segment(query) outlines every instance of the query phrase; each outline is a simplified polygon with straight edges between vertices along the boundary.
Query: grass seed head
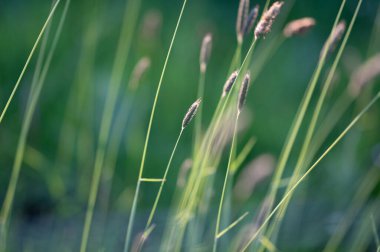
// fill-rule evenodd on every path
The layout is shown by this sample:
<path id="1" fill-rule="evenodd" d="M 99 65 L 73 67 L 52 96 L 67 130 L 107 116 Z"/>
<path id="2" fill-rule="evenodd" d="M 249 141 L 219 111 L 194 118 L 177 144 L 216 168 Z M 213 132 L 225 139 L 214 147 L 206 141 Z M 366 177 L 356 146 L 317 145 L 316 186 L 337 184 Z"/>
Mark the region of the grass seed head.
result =
<path id="1" fill-rule="evenodd" d="M 263 15 L 255 29 L 255 39 L 257 39 L 264 36 L 270 32 L 272 26 L 274 21 L 280 12 L 284 2 L 277 1 L 272 4 L 272 5 Z"/>
<path id="2" fill-rule="evenodd" d="M 186 128 L 193 118 L 194 117 L 201 102 L 201 99 L 198 99 L 192 104 L 185 115 L 185 116 L 182 123 L 182 129 Z"/>
<path id="3" fill-rule="evenodd" d="M 266 178 L 273 172 L 275 164 L 275 159 L 273 155 L 269 154 L 262 154 L 250 162 L 242 171 L 238 176 L 236 184 L 234 188 L 234 196 L 241 202 L 247 200 L 252 194 L 256 186 Z"/>
<path id="4" fill-rule="evenodd" d="M 149 58 L 148 57 L 144 57 L 140 59 L 134 68 L 132 74 L 130 83 L 130 87 L 133 91 L 134 90 L 137 88 L 140 81 L 145 72 L 149 69 L 151 62 Z"/>
<path id="5" fill-rule="evenodd" d="M 259 10 L 259 5 L 256 5 L 250 12 L 244 25 L 243 34 L 243 36 L 247 36 L 250 33 L 257 18 Z"/>
<path id="6" fill-rule="evenodd" d="M 337 45 L 341 39 L 346 29 L 346 22 L 344 21 L 340 21 L 332 32 L 332 33 L 326 42 L 320 54 L 321 59 L 324 53 L 326 53 L 326 57 L 332 53 L 335 49 Z"/>
<path id="7" fill-rule="evenodd" d="M 144 14 L 141 26 L 141 30 L 140 30 L 142 38 L 145 40 L 149 41 L 153 41 L 157 40 L 162 28 L 162 24 L 163 20 L 162 13 L 158 10 L 153 9 L 148 11 Z"/>
<path id="8" fill-rule="evenodd" d="M 350 94 L 354 97 L 358 96 L 359 95 L 361 90 L 369 83 L 375 79 L 376 77 L 380 75 L 380 54 L 377 54 L 370 59 L 360 67 L 359 66 L 358 70 L 353 73 L 349 86 L 348 86 Z"/>
<path id="9" fill-rule="evenodd" d="M 249 10 L 249 0 L 240 0 L 238 11 L 236 26 L 236 30 L 238 42 L 241 43 L 242 43 L 244 33 L 243 32 L 244 26 L 246 22 Z"/>
<path id="10" fill-rule="evenodd" d="M 245 103 L 248 91 L 250 80 L 250 75 L 251 74 L 247 73 L 244 78 L 242 84 L 240 88 L 238 100 L 238 112 L 240 113 Z"/>
<path id="11" fill-rule="evenodd" d="M 212 49 L 212 38 L 211 34 L 206 34 L 206 35 L 203 39 L 200 54 L 200 68 L 203 73 L 206 71 L 207 65 L 210 58 L 211 53 Z"/>
<path id="12" fill-rule="evenodd" d="M 287 37 L 291 37 L 295 35 L 298 35 L 303 34 L 310 30 L 311 28 L 315 26 L 316 23 L 314 18 L 308 17 L 304 17 L 306 18 L 303 18 L 292 21 L 286 25 L 286 26 L 283 31 L 284 36 Z"/>
<path id="13" fill-rule="evenodd" d="M 238 71 L 234 71 L 236 72 L 233 72 L 227 80 L 223 88 L 222 98 L 226 96 L 229 92 L 233 86 L 235 82 L 237 77 L 238 77 Z"/>

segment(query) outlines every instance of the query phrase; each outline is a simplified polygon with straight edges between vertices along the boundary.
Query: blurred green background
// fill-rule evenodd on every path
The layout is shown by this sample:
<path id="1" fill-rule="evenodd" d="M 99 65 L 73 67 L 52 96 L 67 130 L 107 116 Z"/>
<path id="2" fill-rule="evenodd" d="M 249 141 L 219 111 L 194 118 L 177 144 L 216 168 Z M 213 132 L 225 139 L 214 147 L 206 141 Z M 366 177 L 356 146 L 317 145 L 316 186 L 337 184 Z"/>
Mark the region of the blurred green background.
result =
<path id="1" fill-rule="evenodd" d="M 54 251 L 55 246 L 64 246 L 69 252 L 78 250 L 93 167 L 93 159 L 104 101 L 115 52 L 125 4 L 124 0 L 82 0 L 72 2 L 33 120 L 27 142 L 27 148 L 15 197 L 10 227 L 11 251 L 33 250 L 38 251 Z M 238 5 L 238 0 L 189 0 L 167 69 L 158 103 L 146 162 L 145 177 L 161 177 L 180 128 L 182 118 L 188 107 L 196 98 L 199 69 L 199 50 L 203 36 L 210 31 L 213 36 L 213 50 L 207 73 L 205 94 L 203 98 L 204 122 L 208 123 L 219 98 L 236 45 L 235 22 Z M 104 248 L 108 251 L 120 249 L 123 242 L 151 107 L 156 87 L 182 1 L 174 0 L 143 0 L 130 54 L 124 74 L 124 89 L 134 66 L 141 57 L 147 56 L 152 60 L 151 68 L 143 79 L 136 98 L 131 103 L 125 90 L 120 93 L 120 99 L 127 97 L 129 114 L 117 163 L 108 213 L 103 215 L 102 190 L 98 196 L 94 225 L 90 236 L 91 252 Z M 329 34 L 341 1 L 337 0 L 326 1 L 296 0 L 286 20 L 309 16 L 316 18 L 317 25 L 307 35 L 286 40 L 265 65 L 250 89 L 246 111 L 250 124 L 239 136 L 238 148 L 242 147 L 249 137 L 256 136 L 257 143 L 247 161 L 260 154 L 269 152 L 278 157 L 305 89 L 317 63 L 320 50 Z M 331 228 L 345 209 L 357 187 L 359 180 L 373 164 L 380 147 L 380 104 L 377 104 L 361 122 L 325 160 L 298 191 L 290 207 L 278 245 L 281 251 L 317 251 L 331 234 Z M 44 0 L 2 0 L 0 4 L 0 104 L 3 108 L 50 9 L 51 2 Z M 369 52 L 370 39 L 379 7 L 379 0 L 365 0 L 362 7 L 337 72 L 333 90 L 325 107 L 326 111 L 346 85 L 353 70 L 367 59 L 380 51 L 380 44 L 376 44 Z M 0 128 L 0 201 L 3 202 L 10 175 L 36 60 L 34 56 Z M 90 28 L 94 19 L 98 36 L 93 68 L 85 94 L 69 114 L 67 105 L 77 77 L 80 55 L 92 44 L 83 44 L 83 38 Z M 185 132 L 174 161 L 159 209 L 164 217 L 170 204 L 178 168 L 191 153 L 192 129 Z M 153 202 L 158 185 L 144 184 L 138 207 L 136 230 L 141 230 L 147 213 Z M 372 94 L 367 92 L 345 115 L 326 143 L 326 147 L 351 120 Z M 85 154 L 84 160 L 74 155 L 57 164 L 57 151 L 63 143 L 66 150 Z M 60 138 L 64 117 L 68 113 L 68 124 L 73 137 L 62 143 Z M 262 199 L 268 184 L 268 180 L 257 189 L 257 195 L 247 207 L 255 208 Z M 349 0 L 342 17 L 349 22 L 358 1 Z M 261 40 L 257 50 L 258 54 L 273 37 L 269 35 L 265 40 Z M 62 2 L 51 27 L 53 31 L 63 7 Z M 302 139 L 298 139 L 294 154 L 299 151 Z M 294 164 L 297 156 L 293 155 L 290 164 Z M 265 1 L 252 1 L 263 6 Z M 375 190 L 372 196 L 375 200 L 378 196 Z M 119 101 L 119 109 L 124 109 Z"/>

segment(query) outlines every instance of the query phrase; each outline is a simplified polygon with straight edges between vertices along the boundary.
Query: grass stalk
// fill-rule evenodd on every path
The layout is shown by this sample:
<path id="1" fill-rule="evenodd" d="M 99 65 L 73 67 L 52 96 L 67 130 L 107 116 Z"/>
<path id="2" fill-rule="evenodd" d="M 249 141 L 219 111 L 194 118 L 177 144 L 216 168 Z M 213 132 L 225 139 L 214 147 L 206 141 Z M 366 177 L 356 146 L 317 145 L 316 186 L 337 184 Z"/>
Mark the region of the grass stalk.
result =
<path id="1" fill-rule="evenodd" d="M 135 27 L 140 6 L 140 0 L 132 0 L 127 3 L 124 15 L 123 25 L 119 39 L 115 58 L 108 91 L 102 116 L 99 136 L 98 141 L 98 146 L 96 152 L 94 167 L 91 182 L 90 194 L 89 194 L 85 219 L 81 242 L 80 251 L 85 252 L 87 247 L 88 241 L 96 200 L 101 175 L 104 162 L 105 154 L 114 112 L 119 90 L 122 80 L 124 68 L 127 60 Z"/>
<path id="2" fill-rule="evenodd" d="M 179 134 L 174 147 L 171 154 L 169 161 L 165 170 L 164 175 L 162 178 L 162 183 L 161 181 L 160 187 L 155 200 L 147 222 L 146 224 L 145 231 L 148 230 L 152 222 L 154 215 L 156 211 L 157 207 L 163 188 L 165 182 L 172 162 L 172 160 L 176 151 L 178 144 L 182 135 L 184 129 L 182 128 Z"/>
<path id="3" fill-rule="evenodd" d="M 155 112 L 157 102 L 160 92 L 161 87 L 166 70 L 168 61 L 170 57 L 172 49 L 176 36 L 178 28 L 181 22 L 182 18 L 187 2 L 187 0 L 184 0 L 182 6 L 177 22 L 170 44 L 166 57 L 158 84 L 152 108 L 145 140 L 141 163 L 139 170 L 139 174 L 131 210 L 125 239 L 124 252 L 127 252 L 129 247 L 131 238 L 135 215 L 140 188 L 140 179 L 142 178 L 147 150 L 148 145 L 150 136 L 151 129 Z"/>
<path id="4" fill-rule="evenodd" d="M 57 0 L 53 6 L 41 30 L 35 42 L 23 68 L 10 95 L 4 108 L 1 113 L 0 118 L 0 124 L 1 124 L 9 106 L 18 88 L 20 83 L 31 60 L 34 54 L 35 50 L 36 50 L 43 35 L 57 8 L 61 0 Z"/>
<path id="5" fill-rule="evenodd" d="M 229 231 L 243 220 L 249 213 L 250 212 L 245 212 L 244 214 L 237 219 L 227 227 L 218 233 L 217 238 L 218 239 L 222 237 L 224 235 Z"/>
<path id="6" fill-rule="evenodd" d="M 85 138 L 82 135 L 88 134 L 88 130 L 82 125 L 86 122 L 81 123 L 79 128 L 76 122 L 82 122 L 84 117 L 90 115 L 92 111 L 87 107 L 91 107 L 91 94 L 89 94 L 93 88 L 93 72 L 95 57 L 99 34 L 98 27 L 100 26 L 102 19 L 99 14 L 99 10 L 103 8 L 98 4 L 94 4 L 96 6 L 84 21 L 89 23 L 89 27 L 84 31 L 81 46 L 81 51 L 78 62 L 78 67 L 76 71 L 73 83 L 70 87 L 67 101 L 65 105 L 63 119 L 59 131 L 58 141 L 54 164 L 52 171 L 59 175 L 63 178 L 67 178 L 66 167 L 70 166 L 74 156 L 76 147 L 76 137 L 80 142 L 79 138 Z M 78 146 L 78 167 L 82 167 L 81 172 L 86 174 L 86 182 L 88 182 L 87 174 L 89 169 L 93 166 L 94 144 L 86 146 Z M 88 184 L 82 184 L 80 180 L 78 188 L 87 188 Z M 79 160 L 84 158 L 89 161 L 85 164 Z M 86 197 L 87 190 L 79 196 Z M 64 194 L 62 190 L 57 196 L 57 198 Z M 81 156 L 85 149 L 86 156 Z"/>
<path id="7" fill-rule="evenodd" d="M 30 92 L 34 92 L 30 96 L 29 102 L 24 117 L 20 135 L 17 146 L 15 159 L 13 164 L 11 176 L 7 189 L 4 201 L 1 209 L 0 218 L 0 224 L 1 228 L 0 233 L 0 240 L 5 242 L 5 238 L 9 219 L 10 211 L 11 211 L 15 193 L 25 152 L 27 139 L 33 117 L 48 71 L 50 67 L 53 56 L 60 37 L 65 19 L 67 14 L 68 8 L 70 4 L 70 0 L 67 0 L 62 14 L 48 55 L 43 67 L 40 75 L 36 81 L 37 81 L 33 90 L 31 88 Z"/>
<path id="8" fill-rule="evenodd" d="M 198 148 L 202 133 L 202 117 L 203 107 L 201 104 L 200 107 L 198 109 L 198 114 L 196 118 L 195 118 L 194 137 L 194 154 Z M 204 92 L 205 80 L 206 71 L 200 71 L 199 80 L 198 86 L 197 97 L 202 97 L 204 96 Z"/>
<path id="9" fill-rule="evenodd" d="M 233 131 L 233 135 L 231 147 L 230 149 L 228 162 L 226 171 L 222 190 L 221 194 L 220 199 L 217 216 L 215 230 L 214 236 L 213 251 L 216 252 L 217 250 L 217 244 L 218 236 L 220 229 L 220 224 L 222 211 L 225 193 L 227 185 L 227 181 L 230 173 L 231 163 L 232 163 L 233 149 L 235 145 L 237 128 L 239 115 L 240 113 L 238 112 L 235 119 Z"/>

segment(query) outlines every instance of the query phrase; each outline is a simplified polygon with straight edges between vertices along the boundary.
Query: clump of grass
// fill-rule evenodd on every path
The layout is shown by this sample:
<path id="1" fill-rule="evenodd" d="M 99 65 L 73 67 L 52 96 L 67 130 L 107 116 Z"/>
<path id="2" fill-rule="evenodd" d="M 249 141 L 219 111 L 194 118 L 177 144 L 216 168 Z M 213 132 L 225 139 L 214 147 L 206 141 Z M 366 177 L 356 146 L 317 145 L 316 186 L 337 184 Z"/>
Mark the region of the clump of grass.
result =
<path id="1" fill-rule="evenodd" d="M 362 0 L 358 0 L 355 12 L 348 26 L 340 19 L 347 0 L 342 1 L 330 33 L 320 53 L 316 67 L 304 94 L 276 165 L 274 156 L 264 155 L 252 160 L 252 166 L 239 173 L 239 169 L 251 155 L 257 138 L 252 136 L 241 150 L 238 144 L 239 126 L 245 118 L 244 106 L 249 97 L 250 82 L 255 83 L 257 76 L 273 54 L 286 39 L 306 32 L 316 25 L 314 18 L 306 17 L 291 21 L 284 26 L 286 9 L 292 2 L 266 1 L 259 21 L 255 27 L 259 12 L 258 4 L 250 9 L 250 0 L 240 0 L 236 23 L 237 45 L 228 70 L 225 84 L 219 82 L 221 94 L 208 124 L 202 118 L 202 106 L 199 98 L 189 108 L 179 126 L 179 133 L 161 178 L 144 177 L 145 165 L 157 105 L 167 68 L 187 2 L 184 0 L 161 71 L 148 123 L 137 181 L 130 208 L 129 218 L 123 246 L 125 251 L 140 251 L 152 241 L 155 250 L 168 251 L 196 250 L 207 251 L 229 250 L 234 251 L 246 251 L 251 248 L 258 251 L 277 251 L 277 239 L 288 207 L 295 192 L 329 153 L 333 150 L 380 98 L 379 91 L 374 97 L 320 155 L 316 155 L 343 113 L 369 83 L 380 74 L 378 54 L 362 65 L 353 75 L 343 94 L 343 98 L 335 103 L 340 110 L 332 109 L 325 118 L 330 123 L 318 127 L 327 98 L 327 94 L 361 7 Z M 127 99 L 130 105 L 135 96 L 143 75 L 151 65 L 149 57 L 142 57 L 131 72 L 126 88 L 127 98 L 120 101 L 120 110 L 116 110 L 129 54 L 140 9 L 141 0 L 133 0 L 128 2 L 125 12 L 100 124 L 85 218 L 80 248 L 82 252 L 87 251 L 95 207 L 103 174 L 105 181 L 105 187 L 101 199 L 106 202 L 106 213 L 109 204 L 112 180 L 128 114 Z M 36 83 L 31 89 L 26 117 L 21 134 L 10 185 L 1 214 L 2 231 L 8 220 L 18 176 L 25 149 L 29 126 L 56 43 L 56 39 L 43 69 L 38 62 L 36 69 Z M 361 207 L 369 211 L 377 204 L 365 206 L 378 181 L 379 173 L 374 166 L 364 177 L 341 224 L 326 245 L 325 251 L 336 251 Z M 144 227 L 135 236 L 133 231 L 140 197 L 142 183 L 159 183 L 158 191 L 154 192 L 155 198 Z M 199 79 L 196 97 L 204 98 L 207 69 L 211 63 L 213 38 L 209 32 L 203 38 L 199 52 Z M 155 223 L 156 215 L 165 185 L 172 169 L 179 170 L 172 200 L 164 229 L 159 222 Z M 195 120 L 192 151 L 179 169 L 171 166 L 184 131 Z M 253 187 L 274 172 L 269 189 L 263 200 L 257 198 L 258 206 L 255 212 L 247 201 L 255 196 Z M 337 53 L 314 106 L 311 105 L 327 61 L 331 58 L 337 48 Z M 301 151 L 297 154 L 295 167 L 290 171 L 291 177 L 285 177 L 291 156 L 296 146 L 296 139 L 301 137 L 304 125 L 306 134 L 301 140 Z M 354 248 L 363 248 L 360 238 L 353 242 Z M 12 93 L 0 118 L 0 123 L 14 94 Z M 268 47 L 267 51 L 256 50 L 256 44 L 262 42 L 262 48 Z M 257 52 L 263 57 L 258 60 L 252 56 Z M 254 216 L 252 221 L 246 221 L 252 212 Z M 308 119 L 308 110 L 312 110 L 310 123 Z M 271 31 L 275 34 L 262 41 Z M 52 6 L 51 16 L 59 2 Z M 160 239 L 151 239 L 157 232 Z M 46 22 L 40 35 L 47 29 Z M 67 3 L 63 16 L 65 16 L 69 1 Z M 29 57 L 20 78 L 29 62 Z M 2 233 L 2 244 L 6 242 Z M 248 36 L 253 29 L 254 36 Z M 107 235 L 104 228 L 103 236 Z"/>
<path id="2" fill-rule="evenodd" d="M 28 100 L 26 112 L 24 116 L 22 127 L 18 143 L 10 180 L 1 210 L 0 215 L 0 250 L 5 250 L 8 225 L 9 220 L 19 178 L 21 168 L 26 148 L 26 144 L 33 116 L 35 112 L 40 95 L 56 49 L 70 4 L 70 0 L 67 0 L 63 11 L 49 51 L 47 57 L 44 61 L 42 60 L 48 43 L 46 41 L 48 36 L 46 35 L 43 47 L 40 52 L 41 68 L 36 68 Z M 49 29 L 50 22 L 60 1 L 56 1 L 52 8 L 48 17 L 42 28 L 25 64 L 23 69 L 2 113 L 0 119 L 1 122 L 14 95 L 39 42 L 43 36 L 46 29 Z"/>

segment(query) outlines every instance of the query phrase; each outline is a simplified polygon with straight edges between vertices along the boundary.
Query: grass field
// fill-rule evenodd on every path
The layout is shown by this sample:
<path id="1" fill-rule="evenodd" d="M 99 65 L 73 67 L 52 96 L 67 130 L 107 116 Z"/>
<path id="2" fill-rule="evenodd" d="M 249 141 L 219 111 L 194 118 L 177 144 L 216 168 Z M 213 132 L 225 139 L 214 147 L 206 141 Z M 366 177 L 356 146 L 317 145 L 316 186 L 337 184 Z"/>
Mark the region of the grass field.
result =
<path id="1" fill-rule="evenodd" d="M 377 0 L 285 1 L 255 0 L 154 0 L 81 0 L 27 1 L 17 0 L 0 3 L 0 175 L 0 251 L 323 251 L 380 251 L 379 233 L 380 135 L 380 5 Z"/>

